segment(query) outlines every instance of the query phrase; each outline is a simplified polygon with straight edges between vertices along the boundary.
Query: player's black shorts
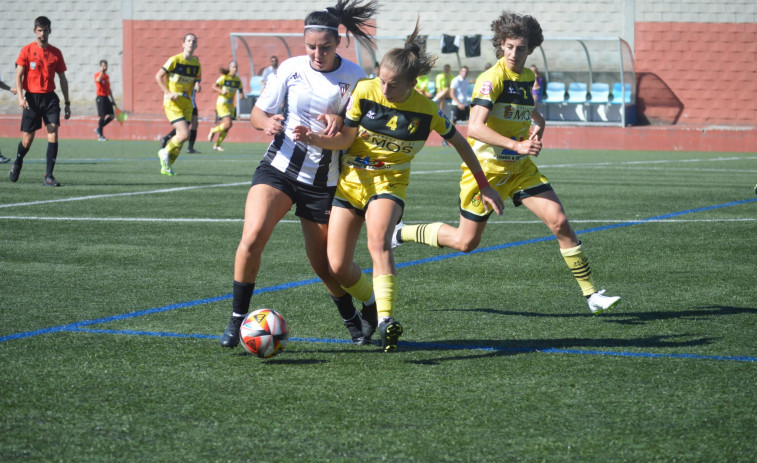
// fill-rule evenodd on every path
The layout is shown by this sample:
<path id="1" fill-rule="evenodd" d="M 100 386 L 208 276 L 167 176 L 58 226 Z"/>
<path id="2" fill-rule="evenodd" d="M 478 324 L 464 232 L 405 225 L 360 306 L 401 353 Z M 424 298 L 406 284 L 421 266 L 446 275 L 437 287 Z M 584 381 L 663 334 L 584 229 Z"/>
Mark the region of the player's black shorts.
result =
<path id="1" fill-rule="evenodd" d="M 295 215 L 301 218 L 320 224 L 328 223 L 331 205 L 337 187 L 317 187 L 290 179 L 282 172 L 265 162 L 261 162 L 253 176 L 251 186 L 262 184 L 270 186 L 288 195 L 296 206 Z"/>
<path id="2" fill-rule="evenodd" d="M 459 121 L 466 121 L 469 119 L 470 111 L 470 106 L 466 106 L 462 111 L 454 104 L 452 104 L 451 112 L 451 116 L 453 123 Z"/>
<path id="3" fill-rule="evenodd" d="M 27 92 L 24 96 L 29 106 L 22 111 L 21 127 L 21 131 L 29 133 L 34 132 L 42 127 L 42 121 L 47 126 L 53 124 L 60 125 L 60 113 L 61 109 L 59 99 L 55 92 L 43 93 L 31 93 Z"/>
<path id="4" fill-rule="evenodd" d="M 113 115 L 114 111 L 112 103 L 109 97 L 105 96 L 97 96 L 96 100 L 98 115 L 99 117 L 103 117 L 107 115 Z"/>

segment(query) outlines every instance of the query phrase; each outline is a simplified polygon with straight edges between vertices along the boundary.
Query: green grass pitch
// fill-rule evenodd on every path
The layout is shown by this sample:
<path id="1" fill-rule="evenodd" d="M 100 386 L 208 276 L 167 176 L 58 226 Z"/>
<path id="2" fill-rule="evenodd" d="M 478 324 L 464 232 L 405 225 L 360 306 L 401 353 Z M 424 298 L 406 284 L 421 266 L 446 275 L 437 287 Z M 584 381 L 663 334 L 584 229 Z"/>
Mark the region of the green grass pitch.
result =
<path id="1" fill-rule="evenodd" d="M 466 255 L 409 243 L 397 249 L 399 292 L 396 316 L 406 329 L 396 354 L 383 354 L 374 346 L 352 346 L 330 299 L 305 260 L 299 223 L 291 213 L 279 224 L 265 252 L 252 308 L 269 307 L 283 313 L 290 325 L 292 339 L 283 355 L 264 361 L 217 344 L 228 318 L 234 254 L 241 233 L 244 203 L 251 176 L 265 146 L 227 142 L 225 153 L 212 152 L 208 143 L 197 143 L 201 154 L 183 154 L 174 165 L 177 177 L 160 176 L 156 142 L 61 140 L 56 176 L 63 188 L 42 187 L 45 141 L 39 138 L 29 154 L 17 184 L 0 177 L 0 461 L 396 462 L 617 461 L 753 461 L 757 452 L 757 216 L 757 153 L 546 151 L 535 161 L 553 184 L 585 246 L 597 285 L 624 298 L 619 308 L 593 317 L 546 227 L 524 209 L 507 205 L 504 216 L 492 218 L 478 252 Z M 459 159 L 452 149 L 428 147 L 415 158 L 404 218 L 409 223 L 457 220 Z M 371 266 L 363 238 L 356 259 L 365 269 Z M 9 158 L 18 140 L 0 138 L 0 148 Z"/>

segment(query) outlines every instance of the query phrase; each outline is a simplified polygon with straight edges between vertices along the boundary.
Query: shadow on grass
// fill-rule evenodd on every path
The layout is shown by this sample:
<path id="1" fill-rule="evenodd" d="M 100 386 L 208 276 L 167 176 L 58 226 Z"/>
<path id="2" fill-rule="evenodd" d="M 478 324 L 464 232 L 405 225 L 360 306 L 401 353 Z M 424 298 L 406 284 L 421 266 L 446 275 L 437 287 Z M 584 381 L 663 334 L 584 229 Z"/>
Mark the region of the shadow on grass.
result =
<path id="1" fill-rule="evenodd" d="M 406 342 L 400 341 L 400 348 L 398 352 L 406 351 L 445 350 L 476 350 L 484 352 L 420 360 L 409 360 L 408 363 L 425 364 L 436 364 L 441 361 L 464 360 L 542 352 L 553 353 L 592 353 L 600 355 L 616 355 L 620 352 L 608 351 L 600 351 L 596 349 L 617 348 L 635 348 L 639 349 L 660 348 L 667 349 L 707 345 L 713 342 L 713 338 L 701 337 L 693 338 L 689 335 L 662 335 L 628 339 L 612 338 L 569 338 L 522 340 L 480 340 L 464 341 L 456 340 L 425 342 Z M 638 353 L 626 353 L 630 356 L 646 356 L 642 351 Z"/>
<path id="2" fill-rule="evenodd" d="M 676 319 L 699 320 L 704 320 L 714 316 L 746 314 L 757 314 L 757 308 L 711 305 L 679 310 L 658 310 L 646 312 L 624 312 L 622 306 L 600 314 L 593 314 L 588 311 L 584 311 L 573 313 L 548 313 L 533 311 L 516 311 L 486 308 L 464 309 L 437 309 L 441 311 L 488 313 L 486 314 L 513 316 L 558 318 L 595 317 L 604 321 L 620 324 L 637 325 L 652 321 Z"/>

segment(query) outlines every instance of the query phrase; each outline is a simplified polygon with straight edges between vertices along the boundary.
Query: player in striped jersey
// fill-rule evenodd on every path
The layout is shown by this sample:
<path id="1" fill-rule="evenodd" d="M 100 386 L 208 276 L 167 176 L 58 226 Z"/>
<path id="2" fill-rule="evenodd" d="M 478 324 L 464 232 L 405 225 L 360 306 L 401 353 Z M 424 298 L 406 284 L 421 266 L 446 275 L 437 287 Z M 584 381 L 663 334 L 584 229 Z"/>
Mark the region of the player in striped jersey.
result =
<path id="1" fill-rule="evenodd" d="M 217 80 L 213 86 L 213 90 L 219 94 L 216 104 L 216 113 L 221 122 L 218 126 L 212 128 L 209 133 L 208 137 L 208 141 L 213 141 L 214 134 L 218 133 L 218 140 L 213 144 L 213 149 L 219 151 L 223 151 L 221 145 L 232 125 L 232 119 L 234 115 L 236 93 L 242 90 L 242 84 L 241 80 L 237 75 L 238 65 L 236 61 L 230 61 L 228 69 L 221 68 L 221 77 Z"/>
<path id="2" fill-rule="evenodd" d="M 176 135 L 171 138 L 165 148 L 161 148 L 158 154 L 161 165 L 161 175 L 175 175 L 172 166 L 179 154 L 184 143 L 188 138 L 193 111 L 192 94 L 196 84 L 201 78 L 201 68 L 199 60 L 194 54 L 198 44 L 196 35 L 190 33 L 184 37 L 182 53 L 170 57 L 156 75 L 156 80 L 164 95 L 163 105 L 167 118 L 176 131 Z"/>
<path id="3" fill-rule="evenodd" d="M 468 131 L 468 138 L 489 181 L 503 197 L 509 196 L 516 207 L 522 204 L 547 225 L 556 237 L 563 257 L 587 300 L 592 313 L 603 312 L 621 301 L 619 296 L 604 296 L 604 290 L 596 292 L 588 259 L 576 234 L 569 223 L 561 202 L 545 176 L 541 174 L 531 158 L 538 156 L 541 150 L 545 121 L 535 108 L 532 90 L 535 77 L 532 71 L 525 67 L 526 58 L 543 42 L 542 28 L 534 17 L 505 12 L 492 23 L 494 45 L 499 61 L 479 77 L 475 85 Z M 462 166 L 463 173 L 460 183 L 460 224 L 457 228 L 441 223 L 401 226 L 395 232 L 395 243 L 418 242 L 437 247 L 448 247 L 468 253 L 478 246 L 490 213 L 483 206 L 476 185 L 475 175 L 466 166 Z"/>
<path id="4" fill-rule="evenodd" d="M 306 255 L 313 269 L 324 283 L 355 343 L 366 343 L 375 328 L 375 304 L 368 300 L 363 309 L 364 317 L 356 310 L 351 297 L 329 272 L 326 245 L 330 209 L 339 173 L 339 151 L 311 146 L 293 140 L 293 127 L 303 124 L 315 130 L 333 134 L 341 128 L 344 110 L 350 94 L 358 80 L 365 77 L 364 71 L 357 65 L 339 56 L 336 52 L 341 40 L 338 29 L 340 24 L 364 46 L 373 48 L 373 38 L 366 30 L 377 9 L 377 3 L 373 0 L 361 4 L 356 0 L 339 0 L 335 6 L 312 12 L 305 18 L 304 35 L 306 55 L 294 57 L 282 62 L 265 87 L 252 110 L 251 121 L 254 127 L 274 137 L 254 175 L 246 202 L 244 227 L 235 260 L 233 291 L 233 313 L 221 340 L 222 347 L 235 347 L 238 343 L 239 326 L 247 314 L 260 265 L 261 254 L 276 225 L 293 206 L 300 220 L 305 242 Z M 286 100 L 286 112 L 278 115 L 281 106 Z"/>
<path id="5" fill-rule="evenodd" d="M 431 131 L 435 131 L 452 144 L 480 182 L 479 187 L 486 207 L 500 213 L 504 205 L 500 196 L 487 182 L 471 148 L 434 102 L 414 90 L 418 76 L 428 74 L 436 59 L 424 53 L 417 41 L 418 24 L 403 47 L 390 50 L 382 59 L 378 78 L 360 81 L 351 97 L 342 131 L 334 137 L 316 133 L 307 127 L 296 127 L 297 140 L 331 149 L 349 149 L 342 159 L 342 168 L 331 212 L 328 240 L 329 265 L 340 284 L 352 295 L 361 300 L 368 300 L 374 292 L 379 320 L 378 327 L 384 352 L 394 351 L 403 329 L 393 316 L 397 295 L 397 274 L 391 247 L 391 233 L 403 214 L 412 158 L 422 149 Z M 363 223 L 367 226 L 368 246 L 373 262 L 373 282 L 369 280 L 353 260 L 356 245 Z"/>

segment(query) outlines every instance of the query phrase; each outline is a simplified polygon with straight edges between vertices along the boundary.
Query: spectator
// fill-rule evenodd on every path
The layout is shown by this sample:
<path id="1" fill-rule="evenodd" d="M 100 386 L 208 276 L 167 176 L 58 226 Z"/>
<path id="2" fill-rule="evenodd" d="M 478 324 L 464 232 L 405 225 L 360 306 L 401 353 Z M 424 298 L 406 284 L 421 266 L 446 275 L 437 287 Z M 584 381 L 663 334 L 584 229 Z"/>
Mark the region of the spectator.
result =
<path id="1" fill-rule="evenodd" d="M 467 78 L 469 70 L 467 66 L 462 66 L 457 77 L 452 79 L 450 86 L 451 90 L 452 105 L 451 112 L 451 118 L 453 123 L 460 121 L 467 121 L 470 113 L 470 105 L 471 85 Z"/>

